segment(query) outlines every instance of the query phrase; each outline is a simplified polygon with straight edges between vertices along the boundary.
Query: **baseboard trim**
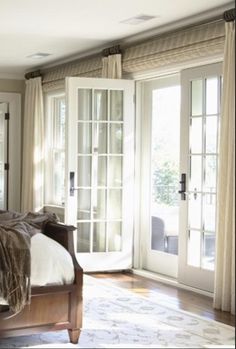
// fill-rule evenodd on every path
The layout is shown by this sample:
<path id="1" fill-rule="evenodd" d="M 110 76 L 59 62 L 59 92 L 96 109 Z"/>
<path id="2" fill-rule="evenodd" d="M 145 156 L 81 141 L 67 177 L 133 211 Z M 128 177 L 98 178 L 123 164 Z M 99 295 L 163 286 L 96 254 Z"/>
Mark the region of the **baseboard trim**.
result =
<path id="1" fill-rule="evenodd" d="M 175 279 L 173 278 L 167 277 L 167 276 L 155 273 L 141 269 L 131 269 L 130 272 L 137 275 L 148 278 L 153 280 L 158 281 L 164 284 L 166 284 L 182 289 L 197 293 L 208 297 L 213 298 L 213 293 L 199 289 L 180 283 Z"/>

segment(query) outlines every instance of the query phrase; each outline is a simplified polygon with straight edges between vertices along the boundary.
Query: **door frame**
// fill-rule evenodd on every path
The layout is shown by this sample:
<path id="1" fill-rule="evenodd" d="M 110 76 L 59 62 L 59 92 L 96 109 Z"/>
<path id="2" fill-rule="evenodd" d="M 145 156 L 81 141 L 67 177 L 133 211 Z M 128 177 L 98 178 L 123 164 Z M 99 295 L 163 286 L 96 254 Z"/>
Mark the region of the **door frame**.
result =
<path id="1" fill-rule="evenodd" d="M 142 134 L 143 128 L 150 130 L 152 121 L 150 117 L 145 119 L 144 123 L 141 116 L 144 115 L 145 99 L 146 98 L 144 84 L 148 82 L 149 83 L 155 85 L 159 79 L 160 87 L 175 85 L 176 83 L 180 83 L 180 74 L 176 72 L 160 76 L 156 76 L 152 78 L 139 81 L 136 82 L 136 130 L 135 151 L 136 149 L 135 158 L 135 190 L 135 225 L 134 246 L 133 267 L 136 269 L 141 269 L 145 270 L 146 258 L 145 258 L 150 238 L 148 231 L 150 231 L 150 219 L 149 215 L 150 209 L 150 202 L 151 182 L 147 177 L 146 172 L 151 173 L 150 167 L 151 165 L 151 150 L 150 148 L 151 144 L 147 139 L 143 140 Z M 171 278 L 177 278 L 178 264 L 178 256 L 158 251 L 154 251 L 151 259 L 158 258 L 158 264 L 162 264 L 163 272 L 166 267 L 165 259 L 168 257 L 172 266 Z M 145 114 L 149 116 L 151 115 L 151 111 L 149 107 L 149 110 L 145 109 Z M 143 152 L 145 152 L 149 156 L 144 156 Z M 167 268 L 166 271 L 168 273 Z"/>
<path id="2" fill-rule="evenodd" d="M 2 132 L 2 141 L 3 149 L 1 149 L 2 151 L 3 159 L 2 167 L 1 171 L 2 169 L 3 185 L 3 194 L 2 207 L 1 207 L 4 211 L 4 209 L 8 209 L 8 203 L 9 183 L 9 170 L 7 169 L 5 164 L 9 162 L 9 146 L 8 142 L 9 136 L 9 121 L 6 117 L 6 113 L 8 113 L 9 109 L 8 103 L 4 102 L 0 102 L 0 106 L 2 106 L 1 110 L 2 114 Z"/>
<path id="3" fill-rule="evenodd" d="M 0 102 L 6 103 L 10 106 L 8 112 L 10 113 L 9 126 L 9 162 L 10 166 L 9 173 L 9 183 L 8 185 L 10 189 L 8 195 L 8 209 L 20 212 L 20 204 L 21 182 L 21 159 L 22 155 L 21 148 L 21 124 L 22 126 L 21 117 L 21 95 L 18 93 L 10 93 L 0 92 Z"/>
<path id="4" fill-rule="evenodd" d="M 193 286 L 189 286 L 179 282 L 178 279 L 172 279 L 167 276 L 147 271 L 143 269 L 143 250 L 144 240 L 141 233 L 140 217 L 141 187 L 141 141 L 140 143 L 142 126 L 141 123 L 141 119 L 143 112 L 143 92 L 142 85 L 144 81 L 156 79 L 165 76 L 172 75 L 176 73 L 181 73 L 182 70 L 190 68 L 194 69 L 202 66 L 216 64 L 222 64 L 223 60 L 222 54 L 212 59 L 203 61 L 200 57 L 196 62 L 189 62 L 179 65 L 173 65 L 168 69 L 156 71 L 136 73 L 132 76 L 136 81 L 136 115 L 135 124 L 136 128 L 135 141 L 135 216 L 134 244 L 133 263 L 133 272 L 139 275 L 148 277 L 168 284 L 172 284 L 173 286 L 189 290 L 212 297 L 213 293 L 211 292 L 202 290 Z"/>

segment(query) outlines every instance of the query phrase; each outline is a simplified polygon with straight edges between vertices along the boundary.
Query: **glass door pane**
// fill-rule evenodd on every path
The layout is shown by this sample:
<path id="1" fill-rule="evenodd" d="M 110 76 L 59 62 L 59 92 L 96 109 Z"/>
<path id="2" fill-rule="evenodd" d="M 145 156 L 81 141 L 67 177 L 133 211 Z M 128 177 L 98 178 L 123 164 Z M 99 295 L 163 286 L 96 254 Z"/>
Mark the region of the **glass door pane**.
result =
<path id="1" fill-rule="evenodd" d="M 90 223 L 88 222 L 80 222 L 77 224 L 78 232 L 79 232 L 77 238 L 77 252 L 83 253 L 88 252 L 90 252 L 90 238 L 91 240 L 90 231 Z"/>
<path id="2" fill-rule="evenodd" d="M 110 120 L 113 121 L 123 121 L 123 91 L 119 90 L 111 90 L 110 93 Z"/>
<path id="3" fill-rule="evenodd" d="M 142 268 L 150 272 L 161 274 L 172 278 L 176 278 L 177 274 L 179 243 L 179 197 L 178 193 L 179 187 L 179 159 L 180 155 L 179 151 L 180 115 L 180 78 L 179 73 L 139 83 L 142 88 L 139 94 L 144 96 L 140 115 L 137 119 L 137 127 L 140 131 L 140 139 L 137 144 L 140 149 L 141 160 L 140 165 L 140 201 L 136 204 L 140 206 L 139 213 L 140 217 L 138 227 L 142 236 L 139 249 L 143 250 L 142 259 Z M 141 266 L 135 265 L 136 269 Z"/>
<path id="4" fill-rule="evenodd" d="M 99 120 L 99 121 L 103 120 L 103 121 L 107 120 L 107 100 L 108 102 L 107 95 L 107 91 L 105 90 L 94 90 L 94 111 L 93 120 Z"/>
<path id="5" fill-rule="evenodd" d="M 197 79 L 199 80 L 193 80 L 191 83 L 191 115 L 193 116 L 202 115 L 203 101 L 203 93 L 202 95 L 203 88 L 203 84 L 202 79 Z"/>
<path id="6" fill-rule="evenodd" d="M 160 251 L 172 254 L 178 255 L 178 230 L 179 208 L 178 199 L 179 171 L 179 146 L 180 108 L 180 86 L 170 86 L 153 90 L 152 95 L 152 188 L 151 211 L 152 232 L 151 233 L 151 246 L 152 250 Z"/>
<path id="7" fill-rule="evenodd" d="M 92 114 L 92 90 L 90 89 L 78 89 L 78 120 L 85 121 L 87 121 L 91 120 Z"/>
<path id="8" fill-rule="evenodd" d="M 123 143 L 123 128 L 122 124 L 117 123 L 115 124 L 111 124 L 110 127 L 110 132 L 109 136 L 110 142 L 109 147 L 110 145 L 110 153 L 117 154 L 122 154 L 123 150 L 122 151 Z"/>

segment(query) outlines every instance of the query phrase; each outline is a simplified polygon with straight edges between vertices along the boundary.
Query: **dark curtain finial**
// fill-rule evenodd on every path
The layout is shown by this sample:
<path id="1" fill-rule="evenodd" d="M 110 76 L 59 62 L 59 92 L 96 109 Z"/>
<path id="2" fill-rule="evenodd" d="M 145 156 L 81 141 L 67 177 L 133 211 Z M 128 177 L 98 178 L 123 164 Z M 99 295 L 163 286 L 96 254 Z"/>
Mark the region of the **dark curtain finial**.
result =
<path id="1" fill-rule="evenodd" d="M 228 10 L 223 13 L 223 19 L 227 22 L 234 21 L 235 19 L 235 8 L 233 9 Z"/>
<path id="2" fill-rule="evenodd" d="M 120 45 L 118 45 L 108 48 L 104 49 L 102 52 L 103 57 L 106 57 L 110 55 L 119 54 L 121 53 Z"/>
<path id="3" fill-rule="evenodd" d="M 39 71 L 41 70 L 36 70 L 38 71 L 29 72 L 25 74 L 25 79 L 27 80 L 38 77 L 42 76 L 41 72 Z"/>

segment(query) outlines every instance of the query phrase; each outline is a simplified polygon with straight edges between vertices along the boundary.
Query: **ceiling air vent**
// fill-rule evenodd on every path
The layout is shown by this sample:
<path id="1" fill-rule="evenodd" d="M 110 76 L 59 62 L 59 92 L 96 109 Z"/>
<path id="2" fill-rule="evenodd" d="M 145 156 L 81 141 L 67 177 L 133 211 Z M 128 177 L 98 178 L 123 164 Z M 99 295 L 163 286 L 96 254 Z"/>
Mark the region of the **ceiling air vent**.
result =
<path id="1" fill-rule="evenodd" d="M 50 53 L 44 53 L 40 52 L 38 53 L 37 53 L 27 56 L 27 58 L 39 59 L 47 57 L 51 55 Z"/>
<path id="2" fill-rule="evenodd" d="M 121 21 L 120 23 L 128 24 L 133 25 L 137 25 L 150 20 L 158 17 L 156 16 L 141 14 L 139 15 L 138 15 L 134 17 Z"/>

